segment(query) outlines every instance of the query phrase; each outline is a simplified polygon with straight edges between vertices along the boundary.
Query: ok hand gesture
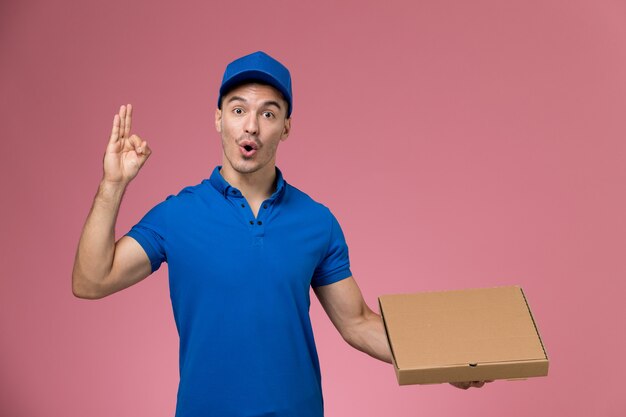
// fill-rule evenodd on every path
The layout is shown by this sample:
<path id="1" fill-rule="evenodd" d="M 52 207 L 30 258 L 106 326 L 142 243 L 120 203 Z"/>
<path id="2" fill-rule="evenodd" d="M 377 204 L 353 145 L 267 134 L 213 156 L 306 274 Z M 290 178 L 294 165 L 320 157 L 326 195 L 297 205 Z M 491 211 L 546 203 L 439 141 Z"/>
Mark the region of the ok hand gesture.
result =
<path id="1" fill-rule="evenodd" d="M 136 135 L 130 135 L 131 124 L 132 120 L 132 105 L 120 106 L 119 113 L 114 116 L 112 132 L 110 138 L 104 157 L 104 169 L 103 180 L 107 182 L 114 183 L 125 186 L 133 179 L 151 154 L 151 151 L 146 142 Z"/>

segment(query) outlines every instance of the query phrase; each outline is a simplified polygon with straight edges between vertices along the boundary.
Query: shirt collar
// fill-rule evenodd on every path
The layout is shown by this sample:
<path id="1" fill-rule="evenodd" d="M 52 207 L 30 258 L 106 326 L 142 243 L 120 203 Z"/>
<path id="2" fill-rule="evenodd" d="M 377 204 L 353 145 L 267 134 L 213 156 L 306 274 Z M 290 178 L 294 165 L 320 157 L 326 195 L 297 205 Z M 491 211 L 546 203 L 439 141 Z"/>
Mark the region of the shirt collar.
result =
<path id="1" fill-rule="evenodd" d="M 216 166 L 211 175 L 209 180 L 212 186 L 220 193 L 226 197 L 227 196 L 241 197 L 241 192 L 236 188 L 229 184 L 220 173 L 221 166 Z M 276 166 L 276 190 L 269 199 L 270 200 L 278 199 L 284 193 L 286 182 L 283 178 L 282 172 Z"/>

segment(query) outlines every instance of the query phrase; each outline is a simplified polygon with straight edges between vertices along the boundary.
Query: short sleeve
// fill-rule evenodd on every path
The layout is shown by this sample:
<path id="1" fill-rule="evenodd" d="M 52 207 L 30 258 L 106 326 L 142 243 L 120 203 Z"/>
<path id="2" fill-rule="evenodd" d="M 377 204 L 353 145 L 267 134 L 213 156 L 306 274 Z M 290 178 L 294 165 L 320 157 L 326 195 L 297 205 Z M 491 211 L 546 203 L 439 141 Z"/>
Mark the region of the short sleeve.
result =
<path id="1" fill-rule="evenodd" d="M 325 255 L 316 268 L 312 280 L 311 285 L 314 287 L 331 284 L 351 276 L 348 248 L 345 239 L 344 235 L 338 222 L 332 213 L 329 212 L 331 220 L 330 229 L 330 235 L 328 247 Z"/>
<path id="2" fill-rule="evenodd" d="M 168 201 L 167 199 L 153 208 L 135 225 L 131 229 L 126 235 L 136 240 L 142 247 L 148 256 L 151 264 L 152 272 L 156 271 L 162 263 L 167 261 L 165 241 L 166 243 L 167 205 Z"/>

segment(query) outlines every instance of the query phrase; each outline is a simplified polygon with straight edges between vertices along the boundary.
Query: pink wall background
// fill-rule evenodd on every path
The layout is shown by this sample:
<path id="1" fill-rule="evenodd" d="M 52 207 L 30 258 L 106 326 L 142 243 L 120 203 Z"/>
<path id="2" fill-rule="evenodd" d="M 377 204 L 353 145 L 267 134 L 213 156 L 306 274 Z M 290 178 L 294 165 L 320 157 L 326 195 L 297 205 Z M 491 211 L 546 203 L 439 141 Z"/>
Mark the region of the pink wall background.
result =
<path id="1" fill-rule="evenodd" d="M 83 1 L 3 0 L 0 6 L 1 245 L 0 312 L 0 415 L 15 417 L 61 416 L 173 416 L 178 378 L 177 336 L 168 295 L 166 267 L 133 288 L 96 302 L 76 299 L 71 294 L 70 275 L 77 241 L 101 174 L 101 162 L 114 112 L 126 101 L 135 105 L 134 131 L 149 141 L 154 153 L 127 193 L 118 222 L 120 235 L 165 196 L 207 177 L 221 154 L 212 119 L 218 85 L 226 62 L 261 48 L 285 62 L 293 72 L 295 97 L 292 136 L 279 150 L 279 164 L 288 181 L 329 206 L 340 220 L 350 246 L 353 271 L 369 304 L 376 309 L 380 294 L 520 284 L 527 292 L 551 359 L 550 377 L 518 382 L 497 382 L 481 390 L 461 391 L 446 385 L 398 387 L 392 368 L 345 345 L 314 298 L 311 308 L 322 366 L 327 416 L 447 416 L 455 414 L 489 416 L 625 416 L 623 386 L 625 341 L 626 197 L 626 5 L 625 1 L 566 0 L 520 1 L 413 1 L 221 2 Z"/>

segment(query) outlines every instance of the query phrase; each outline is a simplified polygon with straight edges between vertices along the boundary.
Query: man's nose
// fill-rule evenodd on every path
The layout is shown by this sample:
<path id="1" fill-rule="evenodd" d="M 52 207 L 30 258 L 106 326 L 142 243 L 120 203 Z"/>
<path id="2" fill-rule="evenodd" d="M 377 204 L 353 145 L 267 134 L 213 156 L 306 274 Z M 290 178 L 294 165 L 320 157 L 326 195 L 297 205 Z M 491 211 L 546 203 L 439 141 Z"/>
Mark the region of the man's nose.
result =
<path id="1" fill-rule="evenodd" d="M 245 126 L 245 130 L 247 134 L 254 135 L 258 134 L 258 127 L 259 129 L 258 121 L 255 113 L 250 113 L 246 120 Z"/>

